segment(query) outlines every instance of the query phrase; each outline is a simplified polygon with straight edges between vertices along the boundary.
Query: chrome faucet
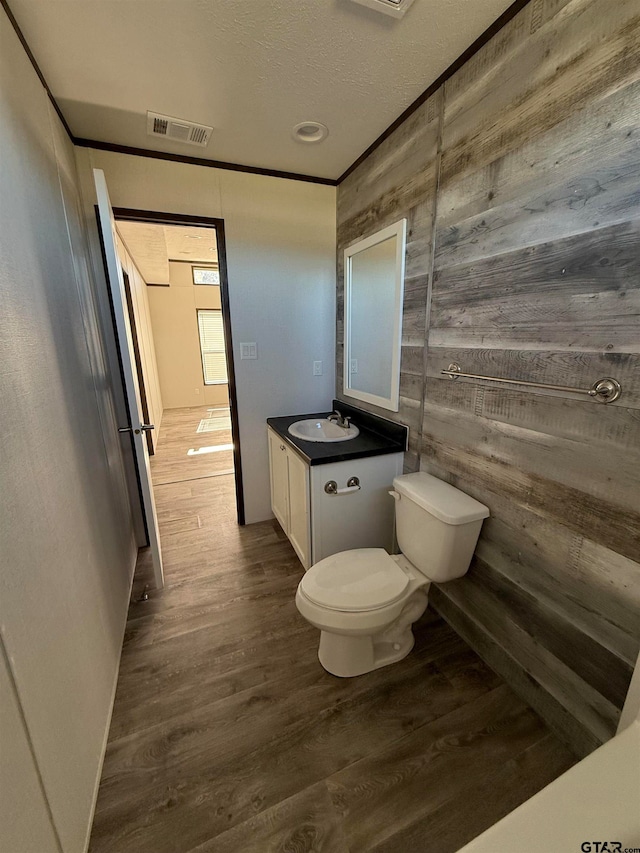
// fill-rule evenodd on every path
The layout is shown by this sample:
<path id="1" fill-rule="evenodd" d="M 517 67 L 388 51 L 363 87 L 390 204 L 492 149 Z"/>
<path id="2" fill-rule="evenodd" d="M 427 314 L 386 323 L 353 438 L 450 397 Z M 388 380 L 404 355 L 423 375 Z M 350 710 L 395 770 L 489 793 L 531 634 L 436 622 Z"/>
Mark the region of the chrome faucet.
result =
<path id="1" fill-rule="evenodd" d="M 332 414 L 328 416 L 327 420 L 334 422 L 338 426 L 345 429 L 350 429 L 350 422 L 351 418 L 348 416 L 343 416 L 339 410 L 335 409 Z"/>

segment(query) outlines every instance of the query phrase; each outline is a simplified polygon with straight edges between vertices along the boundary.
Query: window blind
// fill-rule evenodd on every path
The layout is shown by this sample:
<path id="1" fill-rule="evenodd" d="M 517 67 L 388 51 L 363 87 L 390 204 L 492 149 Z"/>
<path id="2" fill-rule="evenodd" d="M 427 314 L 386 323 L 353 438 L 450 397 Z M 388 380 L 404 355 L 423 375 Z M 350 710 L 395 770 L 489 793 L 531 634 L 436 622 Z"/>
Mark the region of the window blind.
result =
<path id="1" fill-rule="evenodd" d="M 225 354 L 225 347 L 224 330 L 221 310 L 198 310 L 198 322 L 204 379 L 204 385 L 224 383 L 228 382 Z"/>

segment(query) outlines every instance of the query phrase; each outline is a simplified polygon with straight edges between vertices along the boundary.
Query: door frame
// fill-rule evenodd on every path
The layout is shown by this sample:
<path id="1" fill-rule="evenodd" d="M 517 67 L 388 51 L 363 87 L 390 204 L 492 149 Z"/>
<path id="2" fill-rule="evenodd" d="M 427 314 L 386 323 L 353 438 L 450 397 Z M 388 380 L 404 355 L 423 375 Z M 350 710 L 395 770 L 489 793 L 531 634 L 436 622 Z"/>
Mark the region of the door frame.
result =
<path id="1" fill-rule="evenodd" d="M 234 358 L 229 298 L 224 219 L 218 218 L 117 207 L 113 207 L 113 213 L 116 221 L 140 222 L 150 224 L 206 227 L 215 229 L 217 242 L 222 313 L 225 337 L 225 350 L 227 365 L 233 454 L 237 516 L 239 525 L 245 525 L 244 495 L 242 473 L 242 465 Z"/>

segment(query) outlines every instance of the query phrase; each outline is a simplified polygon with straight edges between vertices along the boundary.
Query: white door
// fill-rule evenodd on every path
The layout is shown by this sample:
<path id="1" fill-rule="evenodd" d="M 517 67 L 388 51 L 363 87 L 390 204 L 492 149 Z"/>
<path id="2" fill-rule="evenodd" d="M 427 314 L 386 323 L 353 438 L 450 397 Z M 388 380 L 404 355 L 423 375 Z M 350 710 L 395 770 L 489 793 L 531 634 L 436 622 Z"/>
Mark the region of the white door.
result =
<path id="1" fill-rule="evenodd" d="M 164 584 L 163 569 L 158 524 L 150 474 L 149 459 L 145 431 L 154 427 L 144 423 L 134 355 L 132 336 L 129 323 L 121 264 L 117 254 L 115 224 L 103 170 L 93 169 L 97 197 L 99 218 L 102 235 L 107 277 L 110 290 L 124 378 L 126 398 L 131 421 L 127 430 L 131 429 L 137 463 L 144 515 L 146 520 L 156 588 L 161 589 Z"/>

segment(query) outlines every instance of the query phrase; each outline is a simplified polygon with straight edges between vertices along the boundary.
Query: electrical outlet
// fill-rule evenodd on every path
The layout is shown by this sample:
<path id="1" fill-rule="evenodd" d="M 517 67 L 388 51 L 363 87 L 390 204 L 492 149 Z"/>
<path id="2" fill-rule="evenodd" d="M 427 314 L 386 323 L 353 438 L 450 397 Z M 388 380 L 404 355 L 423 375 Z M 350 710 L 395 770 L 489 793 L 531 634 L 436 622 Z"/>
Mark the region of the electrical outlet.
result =
<path id="1" fill-rule="evenodd" d="M 358 372 L 358 360 L 354 358 L 352 358 L 350 362 L 350 373 L 353 374 L 357 374 Z"/>
<path id="2" fill-rule="evenodd" d="M 257 344 L 254 342 L 247 343 L 240 343 L 240 359 L 258 359 L 257 350 Z"/>
<path id="3" fill-rule="evenodd" d="M 321 376 L 322 374 L 322 361 L 314 361 L 313 364 L 313 375 L 316 376 Z"/>

